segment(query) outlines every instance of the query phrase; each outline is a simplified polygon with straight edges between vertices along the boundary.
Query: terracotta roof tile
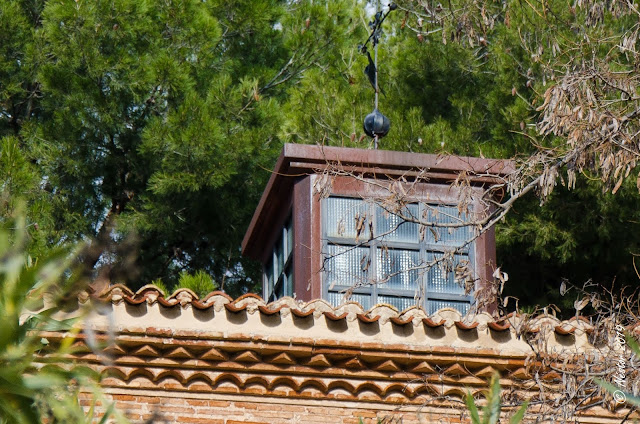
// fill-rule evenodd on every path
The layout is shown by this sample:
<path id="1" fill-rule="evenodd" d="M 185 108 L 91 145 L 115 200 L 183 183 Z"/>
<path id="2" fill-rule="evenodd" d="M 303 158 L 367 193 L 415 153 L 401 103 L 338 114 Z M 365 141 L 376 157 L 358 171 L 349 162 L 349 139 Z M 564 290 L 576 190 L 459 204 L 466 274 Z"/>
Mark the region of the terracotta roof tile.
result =
<path id="1" fill-rule="evenodd" d="M 239 306 L 233 303 L 226 303 L 227 304 L 224 304 L 225 309 L 226 309 L 231 312 L 235 313 L 243 311 L 246 309 L 246 306 Z"/>
<path id="2" fill-rule="evenodd" d="M 339 321 L 347 318 L 348 314 L 347 312 L 341 313 L 343 314 L 338 315 L 332 312 L 328 311 L 327 311 L 323 313 L 327 318 L 333 321 Z"/>
<path id="3" fill-rule="evenodd" d="M 191 305 L 195 308 L 199 310 L 206 310 L 210 309 L 211 305 L 208 304 L 208 303 L 198 300 L 193 300 L 191 303 Z"/>
<path id="4" fill-rule="evenodd" d="M 472 330 L 477 328 L 479 324 L 478 322 L 464 323 L 466 322 L 460 321 L 456 321 L 454 322 L 456 326 L 456 327 L 462 330 Z"/>
<path id="5" fill-rule="evenodd" d="M 403 319 L 399 317 L 391 317 L 390 319 L 394 324 L 399 325 L 404 325 L 408 324 L 412 322 L 414 317 L 412 316 L 409 317 L 404 319 Z"/>
<path id="6" fill-rule="evenodd" d="M 362 314 L 357 314 L 357 318 L 361 321 L 365 323 L 372 323 L 376 322 L 380 319 L 380 315 L 377 315 L 373 317 L 371 317 L 367 314 L 361 313 Z"/>
<path id="7" fill-rule="evenodd" d="M 265 305 L 258 305 L 258 308 L 260 312 L 266 315 L 274 315 L 279 313 L 284 307 L 284 305 L 282 305 L 273 309 Z"/>
<path id="8" fill-rule="evenodd" d="M 158 303 L 164 307 L 170 307 L 174 306 L 178 304 L 178 302 L 176 299 L 168 300 L 163 297 L 161 297 L 157 299 Z"/>
<path id="9" fill-rule="evenodd" d="M 335 307 L 321 298 L 305 303 L 286 297 L 267 304 L 261 297 L 255 294 L 246 294 L 234 300 L 226 293 L 218 291 L 210 293 L 201 299 L 190 289 L 179 289 L 168 296 L 160 289 L 153 285 L 147 285 L 135 292 L 122 285 L 112 285 L 96 296 L 101 301 L 117 305 L 123 302 L 133 306 L 141 305 L 145 302 L 150 305 L 158 304 L 162 308 L 192 308 L 202 311 L 212 310 L 218 313 L 226 310 L 233 313 L 245 311 L 250 314 L 257 313 L 266 316 L 280 315 L 284 317 L 290 314 L 297 318 L 307 318 L 313 316 L 316 320 L 322 316 L 331 321 L 357 321 L 368 324 L 378 323 L 382 326 L 389 322 L 402 326 L 412 324 L 416 326 L 423 324 L 427 328 L 435 329 L 443 328 L 446 334 L 452 327 L 464 331 L 473 330 L 484 331 L 488 329 L 497 332 L 513 332 L 518 336 L 522 333 L 536 334 L 542 331 L 550 331 L 560 335 L 579 334 L 590 334 L 594 328 L 585 317 L 576 317 L 562 322 L 552 315 L 542 315 L 525 321 L 524 317 L 512 313 L 505 317 L 495 318 L 485 313 L 463 317 L 459 311 L 451 308 L 444 308 L 430 315 L 416 305 L 401 312 L 390 305 L 378 304 L 366 311 L 359 303 L 351 302 Z M 177 317 L 181 315 L 167 313 L 166 317 Z M 372 328 L 366 331 L 379 331 Z M 316 324 L 312 321 L 306 326 Z M 216 333 L 208 330 L 210 335 Z M 282 340 L 290 340 L 286 337 Z"/>
<path id="10" fill-rule="evenodd" d="M 508 321 L 505 320 L 501 321 L 490 322 L 487 324 L 491 330 L 498 331 L 505 331 L 512 327 L 511 326 L 511 325 Z"/>
<path id="11" fill-rule="evenodd" d="M 313 314 L 314 313 L 314 309 L 310 309 L 306 311 L 304 311 L 300 309 L 291 309 L 292 314 L 296 316 L 301 318 L 305 318 Z"/>
<path id="12" fill-rule="evenodd" d="M 576 329 L 575 327 L 563 327 L 562 325 L 558 325 L 554 327 L 555 332 L 561 335 L 569 335 L 574 333 Z"/>
<path id="13" fill-rule="evenodd" d="M 124 295 L 123 297 L 126 302 L 133 305 L 138 305 L 146 302 L 146 299 L 143 297 L 133 298 L 127 295 Z"/>
<path id="14" fill-rule="evenodd" d="M 445 320 L 443 319 L 437 322 L 434 321 L 430 318 L 425 318 L 422 320 L 424 324 L 431 328 L 436 328 L 444 325 L 445 324 Z"/>

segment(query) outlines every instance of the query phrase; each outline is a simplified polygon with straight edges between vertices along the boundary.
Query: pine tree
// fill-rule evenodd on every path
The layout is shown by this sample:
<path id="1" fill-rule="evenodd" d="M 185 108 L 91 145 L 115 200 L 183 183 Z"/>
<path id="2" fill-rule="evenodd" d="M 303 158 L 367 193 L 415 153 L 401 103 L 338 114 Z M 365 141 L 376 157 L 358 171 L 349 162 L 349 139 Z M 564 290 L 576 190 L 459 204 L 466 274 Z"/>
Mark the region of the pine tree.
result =
<path id="1" fill-rule="evenodd" d="M 86 2 L 57 1 L 2 4 L 2 25 L 6 25 L 2 71 L 2 133 L 14 137 L 3 143 L 4 173 L 28 163 L 21 187 L 2 187 L 7 198 L 20 197 L 31 189 L 50 206 L 44 213 L 29 216 L 50 244 L 81 239 L 93 240 L 81 257 L 88 270 L 102 268 L 109 271 L 109 278 L 136 287 L 158 278 L 173 286 L 183 271 L 204 270 L 219 284 L 229 279 L 228 289 L 247 287 L 254 264 L 241 260 L 239 246 L 246 226 L 282 143 L 277 130 L 282 124 L 282 104 L 302 74 L 325 62 L 349 23 L 349 9 L 340 1 L 330 7 L 312 2 L 260 1 L 198 1 L 152 2 L 123 0 Z"/>
<path id="2" fill-rule="evenodd" d="M 0 171 L 2 216 L 9 216 L 18 198 L 27 198 L 33 255 L 47 247 L 73 240 L 93 240 L 81 258 L 91 271 L 102 267 L 112 281 L 125 282 L 134 288 L 158 278 L 172 288 L 184 272 L 204 271 L 227 290 L 244 291 L 260 279 L 256 264 L 240 258 L 239 244 L 283 142 L 369 147 L 361 123 L 373 107 L 373 92 L 363 72 L 367 62 L 357 47 L 369 34 L 367 5 L 357 1 L 303 1 L 249 0 L 201 2 L 193 0 L 161 2 L 123 0 L 90 2 L 26 0 L 0 3 Z M 391 119 L 391 133 L 381 141 L 382 149 L 499 157 L 527 156 L 541 147 L 566 150 L 567 135 L 539 137 L 536 125 L 544 118 L 545 90 L 591 63 L 599 70 L 626 72 L 633 79 L 637 53 L 633 50 L 634 12 L 617 0 L 600 9 L 590 0 L 569 7 L 564 1 L 520 2 L 405 0 L 386 20 L 379 50 L 380 82 L 386 94 L 380 97 L 380 110 Z M 603 285 L 617 275 L 619 282 L 636 282 L 630 254 L 636 250 L 634 213 L 640 202 L 630 182 L 615 199 L 600 194 L 617 183 L 589 181 L 603 176 L 596 167 L 577 183 L 576 191 L 556 190 L 541 210 L 536 199 L 523 202 L 499 231 L 499 257 L 506 258 L 513 278 L 541 293 L 554 291 L 561 277 L 586 278 L 586 269 Z M 591 87 L 605 99 L 603 112 L 622 113 L 616 107 L 633 107 L 635 100 L 624 103 L 603 85 Z M 617 253 L 603 256 L 602 245 Z M 627 49 L 612 48 L 626 40 Z M 607 265 L 593 270 L 593 263 Z"/>

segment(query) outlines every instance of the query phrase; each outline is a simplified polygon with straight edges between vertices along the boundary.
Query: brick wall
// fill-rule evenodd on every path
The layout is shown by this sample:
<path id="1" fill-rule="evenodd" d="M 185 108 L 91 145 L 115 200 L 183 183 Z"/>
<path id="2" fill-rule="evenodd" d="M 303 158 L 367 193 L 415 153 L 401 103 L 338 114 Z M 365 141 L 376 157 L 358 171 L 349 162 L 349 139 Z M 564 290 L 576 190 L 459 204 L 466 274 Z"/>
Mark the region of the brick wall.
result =
<path id="1" fill-rule="evenodd" d="M 301 304 L 290 297 L 268 304 L 253 294 L 233 300 L 222 293 L 213 293 L 201 300 L 184 288 L 168 298 L 151 285 L 135 293 L 115 285 L 103 297 L 105 305 L 88 318 L 94 337 L 106 343 L 103 352 L 91 350 L 84 341 L 86 334 L 76 335 L 77 360 L 104 374 L 103 385 L 108 397 L 136 423 L 220 423 L 309 423 L 336 424 L 357 423 L 361 417 L 366 424 L 377 424 L 377 418 L 394 417 L 384 422 L 408 424 L 469 422 L 463 398 L 470 392 L 482 403 L 489 378 L 498 372 L 503 390 L 518 401 L 529 399 L 534 403 L 527 415 L 536 419 L 535 405 L 540 397 L 531 375 L 544 382 L 546 402 L 561 401 L 565 389 L 563 377 L 557 370 L 571 372 L 572 363 L 565 361 L 578 354 L 595 351 L 587 336 L 593 327 L 582 318 L 562 322 L 544 315 L 526 323 L 532 338 L 524 338 L 515 330 L 522 327 L 524 317 L 513 315 L 499 322 L 486 313 L 464 318 L 457 310 L 443 309 L 429 316 L 417 307 L 400 312 L 381 304 L 367 311 L 353 303 L 334 308 L 321 300 Z M 632 410 L 626 405 L 613 405 L 605 399 L 594 397 L 578 419 L 582 423 L 617 423 Z M 538 340 L 555 358 L 551 368 L 531 356 L 531 340 Z M 45 334 L 52 345 L 69 336 L 63 332 Z M 91 402 L 88 394 L 82 400 L 88 408 Z M 104 404 L 96 412 L 104 414 Z"/>
<path id="2" fill-rule="evenodd" d="M 391 423 L 418 424 L 437 422 L 442 424 L 468 422 L 453 405 L 436 408 L 431 407 L 419 408 L 414 406 L 402 407 L 364 402 L 314 400 L 306 401 L 238 395 L 234 396 L 197 396 L 187 393 L 164 393 L 132 390 L 130 391 L 106 394 L 108 399 L 115 401 L 116 407 L 135 423 L 143 423 L 150 420 L 154 423 L 253 424 L 315 423 L 330 424 L 358 424 L 361 417 L 365 424 L 375 424 L 378 419 L 392 419 Z M 87 407 L 91 404 L 90 395 L 82 395 L 81 402 Z M 101 402 L 96 410 L 98 415 L 104 413 L 104 406 Z"/>

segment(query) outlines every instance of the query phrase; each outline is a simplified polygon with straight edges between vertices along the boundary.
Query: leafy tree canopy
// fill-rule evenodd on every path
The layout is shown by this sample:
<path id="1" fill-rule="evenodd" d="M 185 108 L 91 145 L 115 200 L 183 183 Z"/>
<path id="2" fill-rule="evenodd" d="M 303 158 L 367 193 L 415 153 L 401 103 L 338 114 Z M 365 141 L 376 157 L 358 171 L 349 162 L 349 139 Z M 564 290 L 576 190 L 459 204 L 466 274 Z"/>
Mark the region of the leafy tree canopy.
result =
<path id="1" fill-rule="evenodd" d="M 9 214 L 17 197 L 27 198 L 33 254 L 50 245 L 78 239 L 95 240 L 82 256 L 89 268 L 107 269 L 110 279 L 135 287 L 159 279 L 172 288 L 186 271 L 202 270 L 224 289 L 241 292 L 259 280 L 256 266 L 239 257 L 239 243 L 283 142 L 314 143 L 367 147 L 371 141 L 363 135 L 362 120 L 373 108 L 373 92 L 363 72 L 367 60 L 356 48 L 368 35 L 369 9 L 364 1 L 206 1 L 51 1 L 25 0 L 0 4 L 0 164 L 3 214 Z M 499 256 L 516 282 L 515 293 L 531 301 L 554 301 L 560 279 L 596 278 L 602 284 L 637 282 L 630 255 L 636 251 L 639 197 L 631 185 L 616 184 L 635 164 L 633 155 L 627 157 L 587 120 L 618 122 L 615 133 L 633 140 L 635 134 L 637 11 L 625 1 L 522 1 L 402 0 L 386 21 L 379 51 L 381 111 L 391 119 L 391 132 L 381 143 L 382 148 L 420 152 L 512 157 L 543 150 L 551 159 L 577 148 L 568 182 L 577 179 L 575 190 L 555 189 L 541 209 L 536 198 L 521 203 L 499 230 Z M 555 105 L 570 107 L 571 121 L 564 120 Z M 601 193 L 616 187 L 616 198 Z"/>

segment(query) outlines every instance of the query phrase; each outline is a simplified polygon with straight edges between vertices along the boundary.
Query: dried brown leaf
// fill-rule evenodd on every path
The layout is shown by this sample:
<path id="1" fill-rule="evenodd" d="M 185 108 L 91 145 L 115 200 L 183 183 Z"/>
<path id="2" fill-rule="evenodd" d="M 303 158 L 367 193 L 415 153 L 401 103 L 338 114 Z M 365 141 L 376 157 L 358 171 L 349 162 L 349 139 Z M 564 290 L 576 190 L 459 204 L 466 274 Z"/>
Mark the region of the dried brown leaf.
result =
<path id="1" fill-rule="evenodd" d="M 578 312 L 585 308 L 589 303 L 590 302 L 590 298 L 588 297 L 584 297 L 584 298 L 580 300 L 576 300 L 574 303 L 574 307 Z"/>

